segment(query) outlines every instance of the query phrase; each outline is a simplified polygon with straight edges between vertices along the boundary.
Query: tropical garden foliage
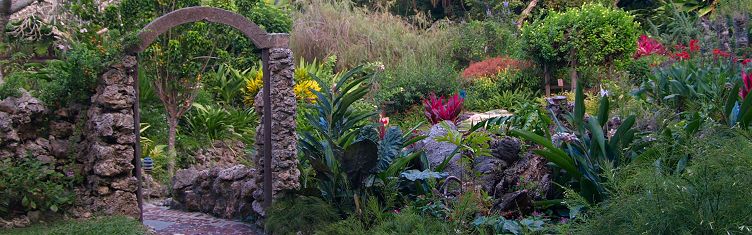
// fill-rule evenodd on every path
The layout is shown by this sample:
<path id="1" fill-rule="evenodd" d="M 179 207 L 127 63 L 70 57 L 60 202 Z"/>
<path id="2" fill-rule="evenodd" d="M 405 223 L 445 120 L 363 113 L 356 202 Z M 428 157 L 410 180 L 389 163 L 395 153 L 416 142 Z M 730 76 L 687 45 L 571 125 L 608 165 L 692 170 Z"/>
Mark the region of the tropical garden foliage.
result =
<path id="1" fill-rule="evenodd" d="M 136 42 L 135 33 L 154 18 L 181 7 L 208 6 L 233 11 L 250 19 L 270 33 L 289 33 L 295 59 L 294 90 L 298 104 L 296 121 L 301 188 L 282 193 L 269 210 L 263 228 L 271 234 L 594 234 L 611 233 L 682 234 L 744 234 L 752 232 L 752 192 L 747 184 L 752 180 L 752 56 L 749 0 L 599 1 L 519 0 L 491 1 L 355 1 L 125 0 L 114 2 L 86 0 L 62 2 L 56 12 L 7 21 L 2 40 L 0 99 L 31 94 L 51 109 L 87 106 L 103 70 L 117 61 Z M 237 30 L 205 22 L 196 22 L 175 28 L 159 38 L 140 55 L 141 151 L 154 160 L 153 177 L 168 186 L 176 170 L 194 166 L 197 154 L 219 142 L 242 143 L 244 150 L 235 153 L 237 161 L 250 167 L 259 118 L 252 103 L 263 86 L 259 51 Z M 75 151 L 70 151 L 71 158 L 46 163 L 28 156 L 0 159 L 0 219 L 33 211 L 63 215 L 76 201 L 75 189 L 86 177 L 75 170 Z M 516 184 L 484 189 L 481 181 L 488 173 L 475 167 L 477 162 L 498 158 L 501 140 L 519 144 L 513 158 L 536 165 L 547 177 L 548 191 L 534 195 L 544 181 L 526 181 L 528 174 L 513 172 Z M 507 211 L 499 206 L 529 193 L 530 203 Z M 100 220 L 140 235 L 144 229 L 116 219 Z M 439 156 L 425 144 L 435 142 L 452 146 Z M 513 166 L 504 165 L 492 176 L 505 176 Z M 502 198 L 498 192 L 515 193 L 515 198 Z M 460 176 L 451 171 L 455 165 L 465 171 Z M 76 131 L 81 132 L 83 122 L 77 120 Z"/>

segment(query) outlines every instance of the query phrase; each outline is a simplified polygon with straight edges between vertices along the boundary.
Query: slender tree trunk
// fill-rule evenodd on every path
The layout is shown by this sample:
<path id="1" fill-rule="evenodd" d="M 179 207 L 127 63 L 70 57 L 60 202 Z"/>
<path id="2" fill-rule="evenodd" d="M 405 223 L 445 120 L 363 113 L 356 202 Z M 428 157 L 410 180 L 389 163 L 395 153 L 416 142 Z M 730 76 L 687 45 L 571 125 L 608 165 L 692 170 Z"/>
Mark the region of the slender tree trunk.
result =
<path id="1" fill-rule="evenodd" d="M 546 64 L 543 65 L 544 72 L 545 88 L 546 96 L 550 96 L 551 95 L 550 80 L 550 73 L 548 69 L 548 65 Z"/>
<path id="2" fill-rule="evenodd" d="M 536 6 L 538 2 L 538 0 L 532 0 L 528 5 L 523 11 L 520 15 L 520 18 L 519 18 L 517 23 L 518 25 L 519 28 L 520 26 L 521 28 L 522 24 Z"/>
<path id="3" fill-rule="evenodd" d="M 0 31 L 0 40 L 5 41 L 5 26 L 7 25 L 12 14 L 12 1 L 10 0 L 0 0 L 0 26 L 2 27 Z"/>
<path id="4" fill-rule="evenodd" d="M 175 170 L 177 153 L 176 152 L 176 141 L 177 121 L 177 117 L 174 117 L 174 115 L 168 115 L 167 119 L 168 123 L 168 153 L 167 172 L 170 179 L 174 176 Z"/>
<path id="5" fill-rule="evenodd" d="M 570 52 L 570 64 L 571 68 L 570 72 L 571 86 L 571 90 L 573 93 L 576 89 L 577 83 L 577 68 L 578 64 L 577 57 L 577 53 L 576 49 L 571 49 Z"/>
<path id="6" fill-rule="evenodd" d="M 570 70 L 571 87 L 571 91 L 573 91 L 573 93 L 576 89 L 578 76 L 577 75 L 577 67 L 576 63 L 573 63 Z"/>

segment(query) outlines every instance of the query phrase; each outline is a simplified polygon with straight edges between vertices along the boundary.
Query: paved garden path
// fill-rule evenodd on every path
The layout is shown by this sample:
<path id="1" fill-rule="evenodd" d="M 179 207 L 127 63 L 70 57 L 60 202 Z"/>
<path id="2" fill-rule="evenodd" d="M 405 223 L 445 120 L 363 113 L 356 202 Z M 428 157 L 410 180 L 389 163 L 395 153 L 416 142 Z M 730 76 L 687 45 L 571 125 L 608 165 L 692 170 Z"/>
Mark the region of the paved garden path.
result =
<path id="1" fill-rule="evenodd" d="M 175 210 L 171 210 L 166 207 L 159 206 L 149 203 L 145 203 L 143 216 L 145 225 L 153 230 L 159 235 L 173 235 L 177 234 L 190 235 L 239 235 L 241 234 L 248 235 L 263 234 L 256 226 L 245 223 L 217 218 L 206 214 L 195 212 L 188 212 Z"/>

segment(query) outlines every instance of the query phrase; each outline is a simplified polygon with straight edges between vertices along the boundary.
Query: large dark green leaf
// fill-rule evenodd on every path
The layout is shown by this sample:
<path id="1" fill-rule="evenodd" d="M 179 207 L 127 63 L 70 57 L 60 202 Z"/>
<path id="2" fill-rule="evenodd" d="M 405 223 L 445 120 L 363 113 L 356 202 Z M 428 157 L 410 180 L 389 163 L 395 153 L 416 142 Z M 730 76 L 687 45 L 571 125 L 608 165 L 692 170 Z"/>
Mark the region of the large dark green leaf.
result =
<path id="1" fill-rule="evenodd" d="M 387 169 L 391 165 L 393 160 L 401 153 L 404 141 L 402 137 L 402 133 L 399 127 L 391 127 L 386 130 L 383 138 L 379 144 L 378 149 L 378 154 L 379 158 L 378 163 L 376 168 L 376 172 L 381 172 Z"/>
<path id="2" fill-rule="evenodd" d="M 362 185 L 361 183 L 370 173 L 372 169 L 376 166 L 378 159 L 378 149 L 377 144 L 370 140 L 365 140 L 355 142 L 348 146 L 345 150 L 340 161 L 342 169 L 347 175 L 353 189 L 357 189 Z"/>

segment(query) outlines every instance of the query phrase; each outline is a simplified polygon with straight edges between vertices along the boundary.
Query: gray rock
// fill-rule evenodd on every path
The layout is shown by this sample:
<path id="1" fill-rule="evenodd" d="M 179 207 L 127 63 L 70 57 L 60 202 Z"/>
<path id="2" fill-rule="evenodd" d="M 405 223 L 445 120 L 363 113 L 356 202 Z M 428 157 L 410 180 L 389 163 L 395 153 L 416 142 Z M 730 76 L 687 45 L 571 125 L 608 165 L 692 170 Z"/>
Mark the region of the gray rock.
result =
<path id="1" fill-rule="evenodd" d="M 232 167 L 219 171 L 219 178 L 223 180 L 230 181 L 232 181 L 240 179 L 246 176 L 249 172 L 248 168 L 243 165 L 237 165 Z"/>
<path id="2" fill-rule="evenodd" d="M 444 160 L 447 157 L 454 151 L 457 146 L 451 143 L 437 141 L 436 138 L 444 136 L 447 134 L 447 130 L 444 129 L 441 124 L 436 124 L 430 128 L 427 138 L 421 141 L 419 145 L 426 153 L 427 158 L 432 168 L 433 168 L 441 164 Z M 462 155 L 460 153 L 453 155 L 444 171 L 448 173 L 452 176 L 461 177 L 465 174 L 465 168 L 459 164 Z M 456 130 L 456 127 L 450 122 L 446 122 L 451 129 Z"/>
<path id="3" fill-rule="evenodd" d="M 237 165 L 226 168 L 216 167 L 210 169 L 198 171 L 194 169 L 178 171 L 180 175 L 176 175 L 176 179 L 173 185 L 173 204 L 170 208 L 192 211 L 198 211 L 212 214 L 219 217 L 230 219 L 238 219 L 245 218 L 253 214 L 252 208 L 249 203 L 253 201 L 253 194 L 256 190 L 255 178 L 254 170 L 242 165 Z M 185 172 L 191 172 L 192 178 L 182 174 L 189 174 Z M 185 183 L 180 181 L 192 181 L 189 183 Z"/>
<path id="4" fill-rule="evenodd" d="M 194 182 L 197 176 L 198 175 L 196 170 L 194 169 L 181 169 L 176 172 L 174 177 L 173 180 L 173 184 L 172 188 L 176 190 L 183 189 L 194 184 Z"/>

